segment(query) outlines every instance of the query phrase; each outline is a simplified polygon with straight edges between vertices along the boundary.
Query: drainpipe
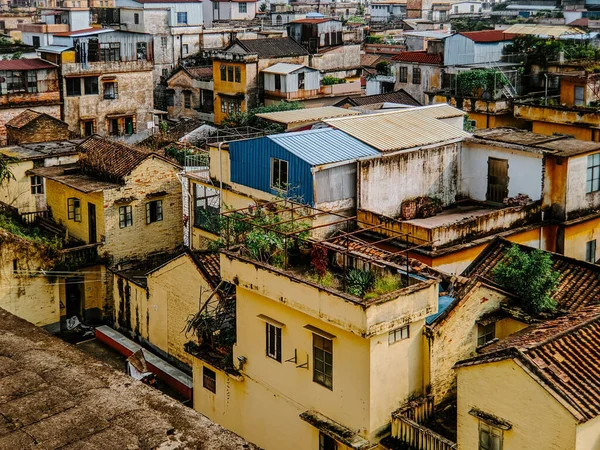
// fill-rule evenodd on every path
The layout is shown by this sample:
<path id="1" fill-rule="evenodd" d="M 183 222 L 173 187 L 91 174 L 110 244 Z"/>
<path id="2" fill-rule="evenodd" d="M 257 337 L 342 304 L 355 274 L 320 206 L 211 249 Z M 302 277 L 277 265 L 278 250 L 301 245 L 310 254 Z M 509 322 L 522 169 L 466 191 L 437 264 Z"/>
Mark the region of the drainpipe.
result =
<path id="1" fill-rule="evenodd" d="M 547 106 L 548 88 L 548 74 L 546 73 L 544 74 L 545 80 L 545 90 L 544 105 Z"/>

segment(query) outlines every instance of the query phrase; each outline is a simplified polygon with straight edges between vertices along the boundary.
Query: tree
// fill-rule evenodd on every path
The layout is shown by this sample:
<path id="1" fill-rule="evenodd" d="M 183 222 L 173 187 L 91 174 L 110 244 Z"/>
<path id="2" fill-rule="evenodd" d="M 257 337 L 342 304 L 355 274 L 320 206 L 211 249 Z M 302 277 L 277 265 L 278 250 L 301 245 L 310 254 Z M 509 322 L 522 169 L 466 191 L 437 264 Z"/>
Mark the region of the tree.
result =
<path id="1" fill-rule="evenodd" d="M 248 126 L 276 132 L 285 130 L 279 125 L 270 123 L 256 116 L 256 114 L 303 109 L 304 105 L 298 102 L 290 102 L 280 101 L 279 103 L 272 105 L 253 108 L 246 112 L 234 113 L 229 114 L 222 120 L 222 125 L 227 128 L 232 128 L 244 126 Z"/>
<path id="2" fill-rule="evenodd" d="M 522 251 L 517 245 L 513 245 L 507 252 L 504 259 L 493 270 L 493 276 L 495 281 L 508 291 L 516 294 L 518 304 L 527 312 L 535 314 L 545 311 L 553 311 L 556 307 L 556 301 L 551 297 L 558 284 L 559 273 L 552 269 L 553 265 L 550 254 L 540 250 Z"/>
<path id="3" fill-rule="evenodd" d="M 15 179 L 15 178 L 10 168 L 10 164 L 15 161 L 15 159 L 1 155 L 0 156 L 0 185 Z"/>

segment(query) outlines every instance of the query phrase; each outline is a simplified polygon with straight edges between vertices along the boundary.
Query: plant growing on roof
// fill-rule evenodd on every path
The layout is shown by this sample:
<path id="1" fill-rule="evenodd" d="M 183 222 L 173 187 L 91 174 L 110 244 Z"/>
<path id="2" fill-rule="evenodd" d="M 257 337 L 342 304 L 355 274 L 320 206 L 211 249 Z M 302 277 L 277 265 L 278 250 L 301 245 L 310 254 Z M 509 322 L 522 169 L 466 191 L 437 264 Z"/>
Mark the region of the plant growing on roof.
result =
<path id="1" fill-rule="evenodd" d="M 519 305 L 526 311 L 535 314 L 546 311 L 553 311 L 556 307 L 556 302 L 551 296 L 556 289 L 558 284 L 559 273 L 552 269 L 553 264 L 550 254 L 536 249 L 529 251 L 522 251 L 517 245 L 513 245 L 507 252 L 504 259 L 493 270 L 494 280 L 504 288 L 517 296 Z"/>
<path id="2" fill-rule="evenodd" d="M 352 269 L 347 273 L 347 289 L 350 294 L 360 297 L 363 297 L 372 287 L 375 281 L 375 278 L 373 272 L 368 270 Z"/>
<path id="3" fill-rule="evenodd" d="M 326 275 L 328 267 L 328 251 L 325 247 L 318 245 L 313 245 L 311 253 L 311 264 L 314 268 L 320 278 L 322 278 Z"/>
<path id="4" fill-rule="evenodd" d="M 456 85 L 457 95 L 464 97 L 479 97 L 485 92 L 489 93 L 492 99 L 495 98 L 496 92 L 504 87 L 507 83 L 505 75 L 499 71 L 488 69 L 475 69 L 460 72 L 456 77 Z"/>
<path id="5" fill-rule="evenodd" d="M 304 105 L 299 102 L 291 102 L 279 101 L 281 102 L 271 105 L 253 108 L 246 112 L 232 112 L 225 117 L 222 122 L 223 127 L 230 128 L 242 127 L 247 126 L 262 129 L 268 132 L 284 132 L 282 125 L 274 124 L 256 116 L 257 114 L 275 112 L 296 110 L 300 109 L 304 109 Z"/>

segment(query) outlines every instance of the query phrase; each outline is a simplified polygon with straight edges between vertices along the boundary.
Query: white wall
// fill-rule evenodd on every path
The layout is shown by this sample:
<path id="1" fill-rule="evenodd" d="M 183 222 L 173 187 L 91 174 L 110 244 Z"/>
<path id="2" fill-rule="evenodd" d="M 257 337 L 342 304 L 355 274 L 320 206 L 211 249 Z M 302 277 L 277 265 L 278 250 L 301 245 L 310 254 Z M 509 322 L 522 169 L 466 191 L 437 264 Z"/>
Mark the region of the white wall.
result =
<path id="1" fill-rule="evenodd" d="M 70 31 L 75 31 L 90 28 L 90 12 L 86 10 L 82 11 L 69 11 L 69 15 Z"/>
<path id="2" fill-rule="evenodd" d="M 509 190 L 508 197 L 514 197 L 520 193 L 528 195 L 534 201 L 540 200 L 542 195 L 542 155 L 534 153 L 508 149 L 469 142 L 464 142 L 461 154 L 461 179 L 462 191 L 471 198 L 476 200 L 485 201 L 487 192 L 488 158 L 508 159 Z"/>

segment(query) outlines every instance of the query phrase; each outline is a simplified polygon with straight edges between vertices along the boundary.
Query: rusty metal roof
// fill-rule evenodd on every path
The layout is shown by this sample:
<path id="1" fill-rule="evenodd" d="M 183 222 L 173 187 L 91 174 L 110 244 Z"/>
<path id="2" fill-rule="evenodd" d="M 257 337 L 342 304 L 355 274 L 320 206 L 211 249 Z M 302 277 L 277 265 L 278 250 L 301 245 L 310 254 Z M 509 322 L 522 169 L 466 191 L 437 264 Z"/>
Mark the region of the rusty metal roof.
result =
<path id="1" fill-rule="evenodd" d="M 31 59 L 7 60 L 0 61 L 0 71 L 11 70 L 31 70 L 52 69 L 56 69 L 57 66 L 47 61 L 43 60 L 39 58 L 35 58 Z"/>
<path id="2" fill-rule="evenodd" d="M 361 141 L 383 152 L 389 152 L 403 150 L 446 142 L 465 138 L 471 135 L 454 126 L 432 117 L 442 110 L 436 110 L 426 107 L 417 108 L 352 117 L 332 119 L 326 119 L 324 122 L 333 127 L 339 129 Z"/>
<path id="3" fill-rule="evenodd" d="M 415 99 L 403 89 L 400 89 L 396 91 L 382 94 L 377 94 L 358 97 L 347 97 L 334 105 L 341 107 L 345 105 L 354 106 L 359 106 L 372 105 L 380 103 L 391 103 L 415 106 L 421 106 L 419 102 Z"/>
<path id="4" fill-rule="evenodd" d="M 309 122 L 313 122 L 331 118 L 360 115 L 360 112 L 331 106 L 326 106 L 324 107 L 310 108 L 295 110 L 256 114 L 258 117 L 275 122 L 285 124 Z"/>
<path id="5" fill-rule="evenodd" d="M 95 358 L 28 322 L 0 309 L 0 398 L 2 413 L 0 417 L 0 449 L 67 448 L 106 449 L 145 448 L 195 449 L 200 450 L 216 449 L 229 450 L 256 447 L 186 406 L 168 397 L 151 387 L 135 381 L 122 371 L 117 371 Z"/>
<path id="6" fill-rule="evenodd" d="M 600 266 L 557 254 L 551 254 L 553 263 L 553 269 L 559 273 L 558 287 L 552 296 L 557 303 L 559 309 L 574 312 L 589 305 L 600 304 Z M 531 247 L 513 243 L 501 238 L 496 238 L 465 270 L 462 275 L 468 277 L 479 277 L 493 281 L 493 270 L 500 262 L 505 261 L 507 251 L 513 245 L 518 245 L 521 250 L 528 252 L 533 251 Z"/>
<path id="7" fill-rule="evenodd" d="M 293 39 L 288 37 L 281 37 L 277 38 L 267 38 L 251 39 L 237 40 L 224 50 L 226 51 L 234 45 L 238 45 L 249 53 L 257 53 L 259 58 L 271 58 L 309 55 L 308 51 Z"/>
<path id="8" fill-rule="evenodd" d="M 597 352 L 597 344 L 600 340 L 600 305 L 595 305 L 571 314 L 527 328 L 483 349 L 483 355 L 460 362 L 455 367 L 460 367 L 503 360 L 508 358 L 517 359 L 535 374 L 534 378 L 541 386 L 554 392 L 566 403 L 569 411 L 583 423 L 600 415 L 600 359 Z"/>

